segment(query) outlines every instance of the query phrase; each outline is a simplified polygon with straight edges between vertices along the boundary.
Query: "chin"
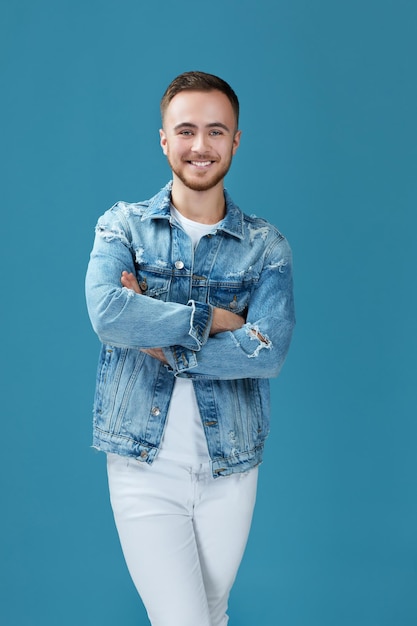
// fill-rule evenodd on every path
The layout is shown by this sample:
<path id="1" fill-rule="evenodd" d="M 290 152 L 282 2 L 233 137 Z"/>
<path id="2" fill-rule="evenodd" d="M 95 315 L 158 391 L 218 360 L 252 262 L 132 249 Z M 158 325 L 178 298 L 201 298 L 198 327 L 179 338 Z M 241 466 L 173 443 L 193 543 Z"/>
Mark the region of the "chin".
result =
<path id="1" fill-rule="evenodd" d="M 223 177 L 218 180 L 210 181 L 196 181 L 182 180 L 183 184 L 190 189 L 194 191 L 207 191 L 215 187 L 222 181 Z"/>
<path id="2" fill-rule="evenodd" d="M 182 172 L 180 172 L 173 170 L 176 175 L 186 187 L 194 191 L 207 191 L 217 186 L 222 182 L 226 175 L 228 171 L 230 166 L 215 174 L 208 178 L 189 177 Z"/>

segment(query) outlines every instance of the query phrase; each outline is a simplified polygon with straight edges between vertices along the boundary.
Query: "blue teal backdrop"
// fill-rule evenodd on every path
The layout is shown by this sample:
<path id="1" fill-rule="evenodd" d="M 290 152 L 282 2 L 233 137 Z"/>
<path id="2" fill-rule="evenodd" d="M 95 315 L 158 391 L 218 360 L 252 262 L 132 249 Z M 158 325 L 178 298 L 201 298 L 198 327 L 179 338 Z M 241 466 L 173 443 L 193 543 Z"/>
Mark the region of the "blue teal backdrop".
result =
<path id="1" fill-rule="evenodd" d="M 97 217 L 118 199 L 133 201 L 148 198 L 167 182 L 170 173 L 158 145 L 159 99 L 169 81 L 182 70 L 199 69 L 221 75 L 231 83 L 241 98 L 243 139 L 226 186 L 244 211 L 261 215 L 276 223 L 289 239 L 294 251 L 298 323 L 291 352 L 280 378 L 272 383 L 273 427 L 261 475 L 258 503 L 251 538 L 231 600 L 231 626 L 415 626 L 417 622 L 417 430 L 416 181 L 417 147 L 416 31 L 417 5 L 414 0 L 226 0 L 197 3 L 186 0 L 99 0 L 3 0 L 1 8 L 1 207 L 2 335 L 0 620 L 6 626 L 141 626 L 148 621 L 124 566 L 108 503 L 104 457 L 90 449 L 90 422 L 98 343 L 88 323 L 82 286 Z"/>

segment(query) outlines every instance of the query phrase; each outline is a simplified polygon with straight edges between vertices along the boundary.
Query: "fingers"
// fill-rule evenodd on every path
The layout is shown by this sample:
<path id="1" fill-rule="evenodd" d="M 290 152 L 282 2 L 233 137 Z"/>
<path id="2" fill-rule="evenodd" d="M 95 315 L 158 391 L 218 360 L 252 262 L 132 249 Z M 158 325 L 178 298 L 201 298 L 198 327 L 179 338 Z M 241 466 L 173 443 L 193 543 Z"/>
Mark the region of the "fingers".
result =
<path id="1" fill-rule="evenodd" d="M 164 354 L 161 348 L 147 348 L 149 349 L 142 348 L 141 351 L 158 360 L 165 364 L 167 364 L 167 362 Z"/>
<path id="2" fill-rule="evenodd" d="M 242 327 L 245 323 L 245 319 L 241 316 L 226 310 L 215 307 L 213 310 L 212 327 L 211 325 L 210 335 L 216 334 L 220 332 L 229 331 L 234 331 Z"/>
<path id="3" fill-rule="evenodd" d="M 124 287 L 132 290 L 139 294 L 142 294 L 142 290 L 140 288 L 137 280 L 135 275 L 132 273 L 128 273 L 127 271 L 123 271 L 121 277 L 121 282 L 123 286 Z"/>

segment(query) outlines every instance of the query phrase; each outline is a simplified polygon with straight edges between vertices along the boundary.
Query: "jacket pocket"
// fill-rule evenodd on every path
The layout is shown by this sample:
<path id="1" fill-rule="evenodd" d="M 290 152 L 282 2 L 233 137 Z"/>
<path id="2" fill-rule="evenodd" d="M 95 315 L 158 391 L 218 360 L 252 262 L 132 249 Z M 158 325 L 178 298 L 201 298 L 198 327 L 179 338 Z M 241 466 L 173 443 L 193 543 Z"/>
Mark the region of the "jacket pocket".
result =
<path id="1" fill-rule="evenodd" d="M 229 284 L 227 285 L 221 285 L 217 284 L 209 286 L 208 298 L 208 302 L 214 306 L 220 308 L 225 309 L 231 312 L 239 314 L 243 313 L 248 307 L 251 291 L 249 286 L 239 285 L 233 286 Z"/>
<path id="2" fill-rule="evenodd" d="M 157 299 L 166 301 L 171 281 L 171 275 L 167 275 L 140 268 L 137 271 L 137 278 L 139 286 L 142 291 L 143 295 Z"/>

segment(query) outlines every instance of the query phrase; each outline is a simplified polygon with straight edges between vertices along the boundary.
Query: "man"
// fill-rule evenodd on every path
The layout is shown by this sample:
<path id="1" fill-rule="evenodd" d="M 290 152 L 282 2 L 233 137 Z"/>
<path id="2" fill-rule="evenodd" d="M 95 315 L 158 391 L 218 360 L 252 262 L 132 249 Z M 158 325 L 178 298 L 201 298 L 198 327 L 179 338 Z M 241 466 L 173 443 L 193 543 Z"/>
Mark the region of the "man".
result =
<path id="1" fill-rule="evenodd" d="M 229 85 L 218 77 L 200 72 L 187 72 L 173 80 L 162 98 L 160 142 L 172 170 L 172 181 L 149 201 L 131 204 L 119 202 L 99 219 L 86 282 L 88 308 L 93 326 L 102 342 L 94 409 L 94 446 L 107 453 L 110 496 L 121 543 L 129 571 L 148 612 L 152 626 L 223 626 L 228 623 L 227 602 L 247 541 L 256 493 L 257 473 L 269 427 L 269 378 L 278 375 L 289 347 L 294 321 L 290 247 L 278 230 L 264 220 L 242 214 L 224 189 L 224 180 L 240 142 L 238 99 Z"/>

